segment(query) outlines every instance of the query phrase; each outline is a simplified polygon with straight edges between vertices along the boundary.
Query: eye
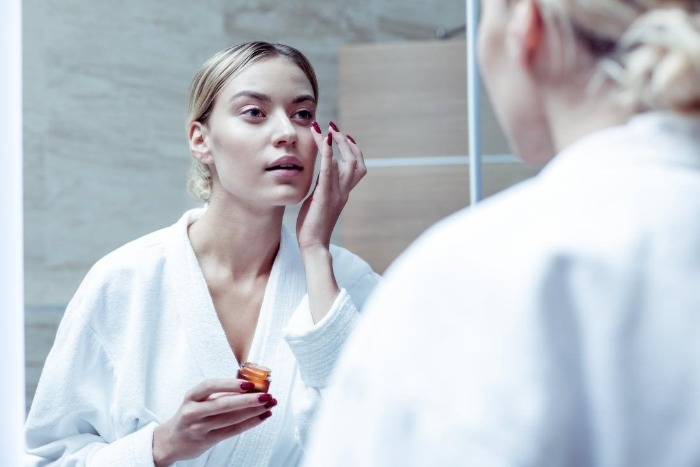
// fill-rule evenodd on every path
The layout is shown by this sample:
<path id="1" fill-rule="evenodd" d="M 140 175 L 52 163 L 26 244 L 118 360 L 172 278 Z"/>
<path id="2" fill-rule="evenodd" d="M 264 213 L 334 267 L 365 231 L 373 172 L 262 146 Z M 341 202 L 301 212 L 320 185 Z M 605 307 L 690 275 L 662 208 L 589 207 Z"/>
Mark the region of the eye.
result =
<path id="1" fill-rule="evenodd" d="M 314 119 L 314 113 L 311 111 L 307 109 L 301 109 L 295 113 L 295 117 L 305 121 L 309 121 Z"/>
<path id="2" fill-rule="evenodd" d="M 243 115 L 254 119 L 261 118 L 265 116 L 263 112 L 260 108 L 254 107 L 247 107 L 249 108 L 245 108 L 241 111 L 241 115 Z"/>

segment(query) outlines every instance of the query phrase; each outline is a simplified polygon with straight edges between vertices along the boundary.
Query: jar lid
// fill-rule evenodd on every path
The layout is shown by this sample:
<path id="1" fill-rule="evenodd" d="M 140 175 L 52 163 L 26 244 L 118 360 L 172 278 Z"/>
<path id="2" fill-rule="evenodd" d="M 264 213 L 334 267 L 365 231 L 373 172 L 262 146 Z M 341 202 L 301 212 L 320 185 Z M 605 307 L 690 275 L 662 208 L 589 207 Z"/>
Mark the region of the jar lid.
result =
<path id="1" fill-rule="evenodd" d="M 256 374 L 262 377 L 267 377 L 271 374 L 271 370 L 264 366 L 255 363 L 249 362 L 245 362 L 240 368 L 252 373 Z"/>

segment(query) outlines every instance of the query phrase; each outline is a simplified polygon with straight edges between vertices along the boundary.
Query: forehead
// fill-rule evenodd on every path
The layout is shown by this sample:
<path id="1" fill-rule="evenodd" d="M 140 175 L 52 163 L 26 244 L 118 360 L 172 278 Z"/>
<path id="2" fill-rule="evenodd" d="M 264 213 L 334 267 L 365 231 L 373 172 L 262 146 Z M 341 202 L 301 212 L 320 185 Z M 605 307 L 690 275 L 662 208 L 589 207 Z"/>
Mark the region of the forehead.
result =
<path id="1" fill-rule="evenodd" d="M 232 77 L 221 91 L 221 95 L 230 95 L 244 90 L 260 92 L 270 95 L 274 95 L 282 93 L 309 94 L 313 95 L 313 88 L 308 78 L 302 69 L 296 64 L 284 57 L 273 57 L 260 59 L 251 63 Z"/>

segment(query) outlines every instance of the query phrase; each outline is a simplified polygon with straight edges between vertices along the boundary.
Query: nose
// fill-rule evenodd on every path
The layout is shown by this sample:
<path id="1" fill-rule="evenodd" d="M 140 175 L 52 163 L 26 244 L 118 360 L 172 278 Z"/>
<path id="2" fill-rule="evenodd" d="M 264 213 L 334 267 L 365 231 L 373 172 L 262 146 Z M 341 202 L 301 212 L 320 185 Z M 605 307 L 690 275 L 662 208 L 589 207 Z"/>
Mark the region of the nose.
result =
<path id="1" fill-rule="evenodd" d="M 290 145 L 296 144 L 298 137 L 297 130 L 294 124 L 286 114 L 278 114 L 274 120 L 273 139 L 273 143 L 275 146 Z"/>

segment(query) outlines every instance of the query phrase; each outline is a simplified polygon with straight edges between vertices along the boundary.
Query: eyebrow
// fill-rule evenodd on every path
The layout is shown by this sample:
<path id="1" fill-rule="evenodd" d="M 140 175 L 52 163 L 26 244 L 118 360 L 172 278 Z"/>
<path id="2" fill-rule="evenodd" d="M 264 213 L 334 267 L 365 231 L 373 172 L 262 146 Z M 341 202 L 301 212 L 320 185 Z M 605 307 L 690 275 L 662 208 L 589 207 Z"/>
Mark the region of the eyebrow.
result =
<path id="1" fill-rule="evenodd" d="M 229 101 L 229 103 L 241 97 L 249 97 L 260 101 L 267 102 L 271 102 L 271 97 L 267 94 L 257 92 L 253 91 L 240 91 L 232 96 Z M 316 99 L 311 95 L 307 94 L 303 94 L 294 98 L 292 101 L 293 104 L 309 101 L 316 103 Z"/>

